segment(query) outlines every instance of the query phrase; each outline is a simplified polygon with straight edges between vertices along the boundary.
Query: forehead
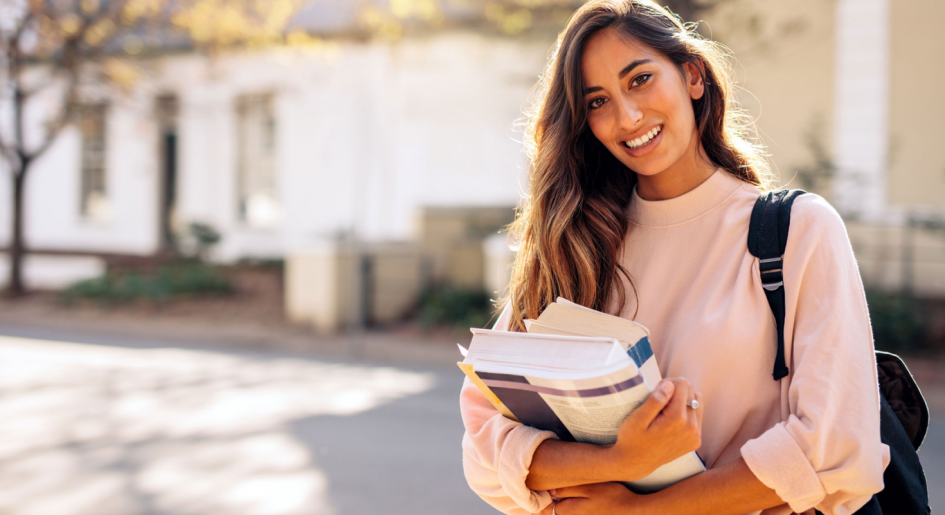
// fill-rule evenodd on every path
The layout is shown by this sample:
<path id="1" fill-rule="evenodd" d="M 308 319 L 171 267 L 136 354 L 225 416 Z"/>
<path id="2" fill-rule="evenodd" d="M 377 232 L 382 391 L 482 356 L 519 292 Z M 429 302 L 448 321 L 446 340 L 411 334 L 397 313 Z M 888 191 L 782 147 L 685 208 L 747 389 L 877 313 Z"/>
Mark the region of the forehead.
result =
<path id="1" fill-rule="evenodd" d="M 595 85 L 606 80 L 617 80 L 619 72 L 632 61 L 643 59 L 650 59 L 660 64 L 665 61 L 664 57 L 652 49 L 628 37 L 621 34 L 616 30 L 608 28 L 596 33 L 589 38 L 585 45 L 581 59 L 581 68 L 585 87 Z"/>

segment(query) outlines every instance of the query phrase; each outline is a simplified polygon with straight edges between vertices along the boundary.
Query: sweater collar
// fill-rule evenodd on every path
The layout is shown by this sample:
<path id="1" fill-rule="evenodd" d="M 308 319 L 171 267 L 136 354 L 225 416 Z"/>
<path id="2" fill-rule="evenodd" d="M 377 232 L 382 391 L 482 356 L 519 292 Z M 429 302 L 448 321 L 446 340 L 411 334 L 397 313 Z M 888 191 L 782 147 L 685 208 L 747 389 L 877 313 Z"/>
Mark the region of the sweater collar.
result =
<path id="1" fill-rule="evenodd" d="M 654 201 L 644 200 L 638 195 L 636 186 L 634 187 L 631 200 L 628 207 L 628 218 L 634 224 L 646 226 L 667 226 L 681 224 L 694 219 L 710 211 L 731 195 L 743 182 L 721 169 L 717 169 L 712 175 L 695 188 L 677 197 L 665 200 Z"/>

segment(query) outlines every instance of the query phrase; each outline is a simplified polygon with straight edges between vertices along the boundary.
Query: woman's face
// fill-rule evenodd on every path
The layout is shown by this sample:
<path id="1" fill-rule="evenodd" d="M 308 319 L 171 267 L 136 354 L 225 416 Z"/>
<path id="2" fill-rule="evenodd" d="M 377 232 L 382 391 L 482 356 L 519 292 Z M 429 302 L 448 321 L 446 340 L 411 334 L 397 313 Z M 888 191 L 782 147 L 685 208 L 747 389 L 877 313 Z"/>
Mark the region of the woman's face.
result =
<path id="1" fill-rule="evenodd" d="M 695 159 L 699 144 L 691 100 L 701 98 L 704 90 L 702 79 L 694 66 L 685 63 L 681 74 L 678 67 L 656 51 L 628 40 L 613 29 L 606 29 L 593 35 L 586 43 L 581 63 L 589 125 L 594 135 L 624 164 L 638 174 L 653 176 L 688 158 Z"/>

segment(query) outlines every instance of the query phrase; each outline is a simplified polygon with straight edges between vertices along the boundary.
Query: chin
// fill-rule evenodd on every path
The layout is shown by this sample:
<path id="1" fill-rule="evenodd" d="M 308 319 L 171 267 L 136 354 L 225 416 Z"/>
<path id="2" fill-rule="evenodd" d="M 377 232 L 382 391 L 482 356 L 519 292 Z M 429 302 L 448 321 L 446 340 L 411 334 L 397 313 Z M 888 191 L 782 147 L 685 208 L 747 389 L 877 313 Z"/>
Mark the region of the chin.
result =
<path id="1" fill-rule="evenodd" d="M 654 176 L 662 172 L 668 168 L 670 164 L 664 156 L 649 156 L 630 162 L 622 161 L 627 167 L 639 175 L 650 176 Z"/>

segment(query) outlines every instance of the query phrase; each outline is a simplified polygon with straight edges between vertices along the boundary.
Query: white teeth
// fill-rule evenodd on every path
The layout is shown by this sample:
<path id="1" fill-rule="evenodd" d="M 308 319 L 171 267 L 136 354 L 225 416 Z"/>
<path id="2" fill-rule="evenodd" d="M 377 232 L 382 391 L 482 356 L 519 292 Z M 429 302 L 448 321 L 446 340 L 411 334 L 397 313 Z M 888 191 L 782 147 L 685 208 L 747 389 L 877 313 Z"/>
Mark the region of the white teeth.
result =
<path id="1" fill-rule="evenodd" d="M 633 140 L 623 142 L 626 147 L 631 148 L 636 148 L 641 146 L 647 143 L 651 140 L 655 138 L 655 136 L 661 132 L 663 126 L 657 126 L 652 129 L 649 132 L 642 136 Z"/>

